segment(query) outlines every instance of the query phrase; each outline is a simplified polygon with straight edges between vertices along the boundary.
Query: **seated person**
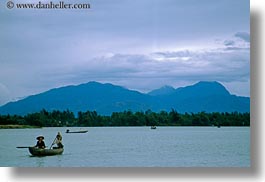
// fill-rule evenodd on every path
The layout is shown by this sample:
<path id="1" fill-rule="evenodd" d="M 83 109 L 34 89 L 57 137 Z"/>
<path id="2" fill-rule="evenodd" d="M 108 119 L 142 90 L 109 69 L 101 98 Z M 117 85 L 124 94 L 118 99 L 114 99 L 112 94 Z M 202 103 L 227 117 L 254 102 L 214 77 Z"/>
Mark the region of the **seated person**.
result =
<path id="1" fill-rule="evenodd" d="M 36 145 L 34 146 L 42 149 L 43 149 L 47 146 L 45 146 L 44 137 L 42 136 L 38 136 L 36 139 L 38 140 Z"/>

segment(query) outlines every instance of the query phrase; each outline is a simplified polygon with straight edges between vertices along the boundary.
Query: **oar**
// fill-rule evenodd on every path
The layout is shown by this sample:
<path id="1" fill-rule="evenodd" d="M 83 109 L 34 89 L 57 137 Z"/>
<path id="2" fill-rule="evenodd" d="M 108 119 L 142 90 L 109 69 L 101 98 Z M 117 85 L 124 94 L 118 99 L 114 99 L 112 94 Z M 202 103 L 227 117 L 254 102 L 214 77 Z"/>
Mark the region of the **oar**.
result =
<path id="1" fill-rule="evenodd" d="M 50 149 L 51 149 L 56 139 L 56 136 L 52 143 L 50 147 Z"/>
<path id="2" fill-rule="evenodd" d="M 18 148 L 30 148 L 30 146 L 17 146 L 19 147 L 15 147 Z"/>

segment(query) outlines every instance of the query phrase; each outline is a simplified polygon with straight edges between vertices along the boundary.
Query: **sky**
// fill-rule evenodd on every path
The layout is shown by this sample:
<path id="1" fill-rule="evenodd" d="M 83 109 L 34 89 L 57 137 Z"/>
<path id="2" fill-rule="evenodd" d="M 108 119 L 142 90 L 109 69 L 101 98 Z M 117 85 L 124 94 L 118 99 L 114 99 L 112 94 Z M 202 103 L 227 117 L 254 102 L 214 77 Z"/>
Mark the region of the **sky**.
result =
<path id="1" fill-rule="evenodd" d="M 64 2 L 89 3 L 92 8 L 73 10 L 7 9 L 4 2 L 0 2 L 0 105 L 54 88 L 69 85 L 76 85 L 92 81 L 115 84 L 126 88 L 143 92 L 147 92 L 165 85 L 169 85 L 176 88 L 193 84 L 199 81 L 218 81 L 226 87 L 231 94 L 242 96 L 250 96 L 250 15 L 249 0 L 128 0 L 68 0 Z M 29 0 L 14 0 L 15 3 L 31 3 L 37 1 Z M 42 4 L 52 1 L 42 0 Z M 53 0 L 54 4 L 60 1 Z"/>

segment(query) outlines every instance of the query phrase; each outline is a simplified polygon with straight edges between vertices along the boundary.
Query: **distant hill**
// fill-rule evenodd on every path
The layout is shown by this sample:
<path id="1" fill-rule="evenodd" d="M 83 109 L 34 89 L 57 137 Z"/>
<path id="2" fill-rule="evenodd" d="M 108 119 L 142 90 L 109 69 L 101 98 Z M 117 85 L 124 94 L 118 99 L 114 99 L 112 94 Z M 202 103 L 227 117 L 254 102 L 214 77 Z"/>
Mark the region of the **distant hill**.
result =
<path id="1" fill-rule="evenodd" d="M 171 94 L 175 92 L 175 89 L 173 87 L 169 86 L 164 86 L 158 89 L 156 89 L 148 93 L 148 95 L 154 96 L 167 95 Z"/>
<path id="2" fill-rule="evenodd" d="M 110 84 L 104 84 L 96 82 L 88 82 L 88 83 L 75 86 L 68 86 L 54 89 L 35 95 L 33 95 L 18 101 L 8 103 L 0 108 L 0 114 L 12 114 L 23 115 L 45 109 L 49 111 L 56 110 L 64 110 L 68 109 L 76 113 L 79 111 L 95 110 L 100 114 L 109 115 L 113 112 L 118 112 L 126 110 L 137 111 L 145 111 L 149 109 L 158 112 L 163 110 L 168 111 L 174 109 L 180 112 L 199 112 L 203 111 L 208 112 L 231 112 L 235 111 L 240 112 L 250 112 L 250 98 L 232 95 L 226 90 L 224 86 L 217 82 L 199 82 L 193 85 L 175 89 L 173 87 L 167 86 L 152 91 L 146 94 L 131 90 L 118 86 Z"/>

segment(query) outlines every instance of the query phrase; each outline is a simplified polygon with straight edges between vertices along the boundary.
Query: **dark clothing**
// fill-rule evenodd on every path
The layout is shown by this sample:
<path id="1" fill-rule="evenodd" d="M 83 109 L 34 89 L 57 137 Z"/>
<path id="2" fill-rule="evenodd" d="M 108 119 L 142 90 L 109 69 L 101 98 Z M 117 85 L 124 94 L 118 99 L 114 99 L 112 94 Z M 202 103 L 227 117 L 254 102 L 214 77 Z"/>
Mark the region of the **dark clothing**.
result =
<path id="1" fill-rule="evenodd" d="M 62 136 L 58 134 L 56 137 L 58 141 L 62 141 Z"/>
<path id="2" fill-rule="evenodd" d="M 58 148 L 63 148 L 64 147 L 62 143 L 60 142 L 61 143 L 57 143 Z"/>
<path id="3" fill-rule="evenodd" d="M 53 147 L 53 149 L 57 149 L 62 148 L 64 147 L 62 143 L 58 143 L 57 146 L 58 147 Z"/>
<path id="4" fill-rule="evenodd" d="M 35 147 L 41 148 L 45 148 L 46 146 L 45 147 L 45 142 L 43 141 L 37 141 L 37 143 Z"/>

